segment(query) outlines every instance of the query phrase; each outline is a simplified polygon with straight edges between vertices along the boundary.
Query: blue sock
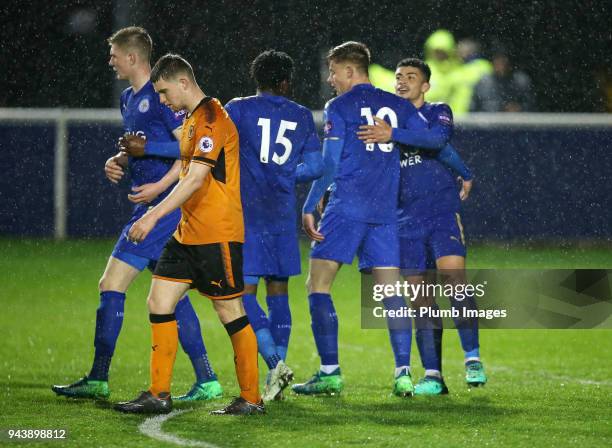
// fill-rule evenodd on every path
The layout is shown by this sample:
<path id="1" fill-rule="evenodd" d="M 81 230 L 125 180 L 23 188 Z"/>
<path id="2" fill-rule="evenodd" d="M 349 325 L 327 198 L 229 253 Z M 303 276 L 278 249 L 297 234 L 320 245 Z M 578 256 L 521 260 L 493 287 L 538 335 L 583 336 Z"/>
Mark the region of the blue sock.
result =
<path id="1" fill-rule="evenodd" d="M 285 360 L 292 326 L 292 318 L 288 300 L 288 295 L 278 295 L 276 296 L 267 296 L 266 300 L 268 308 L 268 313 L 270 324 L 270 330 L 275 343 L 277 352 L 282 359 Z"/>
<path id="2" fill-rule="evenodd" d="M 124 313 L 125 293 L 113 291 L 104 291 L 100 293 L 100 304 L 97 310 L 96 319 L 96 326 L 94 342 L 95 350 L 95 354 L 93 364 L 90 372 L 88 378 L 92 380 L 104 381 L 108 381 L 108 374 L 111 361 L 122 325 Z"/>
<path id="3" fill-rule="evenodd" d="M 453 309 L 457 309 L 460 313 L 460 317 L 453 319 L 458 330 L 461 344 L 465 354 L 465 358 L 474 357 L 479 357 L 479 339 L 478 318 L 463 318 L 463 309 L 477 310 L 477 306 L 473 296 L 467 296 L 461 301 L 455 299 L 451 299 L 451 305 Z"/>
<path id="4" fill-rule="evenodd" d="M 262 355 L 269 369 L 274 369 L 281 359 L 278 353 L 270 328 L 270 323 L 264 311 L 260 306 L 255 295 L 251 294 L 243 294 L 243 303 L 246 313 L 257 339 L 259 353 Z"/>
<path id="5" fill-rule="evenodd" d="M 417 314 L 415 318 L 416 334 L 416 340 L 423 367 L 427 370 L 433 370 L 442 371 L 442 361 L 441 357 L 442 341 L 442 319 L 439 317 L 419 317 L 417 309 Z M 439 311 L 438 304 L 433 304 L 430 308 L 435 311 Z"/>
<path id="6" fill-rule="evenodd" d="M 202 336 L 200 324 L 198 317 L 193 308 L 188 296 L 186 296 L 178 302 L 175 309 L 175 313 L 177 322 L 179 340 L 183 349 L 190 358 L 195 374 L 197 383 L 201 383 L 216 380 L 217 378 L 210 364 Z"/>
<path id="7" fill-rule="evenodd" d="M 334 365 L 339 364 L 338 359 L 338 320 L 334 306 L 330 294 L 316 293 L 309 294 L 309 300 L 311 319 L 311 326 L 318 352 L 320 356 L 322 365 Z"/>
<path id="8" fill-rule="evenodd" d="M 410 317 L 401 317 L 387 318 L 391 345 L 394 354 L 396 367 L 410 366 L 410 357 L 412 337 L 412 323 Z M 384 299 L 383 304 L 387 310 L 395 310 L 397 311 L 406 306 L 405 300 L 401 297 L 396 296 Z"/>

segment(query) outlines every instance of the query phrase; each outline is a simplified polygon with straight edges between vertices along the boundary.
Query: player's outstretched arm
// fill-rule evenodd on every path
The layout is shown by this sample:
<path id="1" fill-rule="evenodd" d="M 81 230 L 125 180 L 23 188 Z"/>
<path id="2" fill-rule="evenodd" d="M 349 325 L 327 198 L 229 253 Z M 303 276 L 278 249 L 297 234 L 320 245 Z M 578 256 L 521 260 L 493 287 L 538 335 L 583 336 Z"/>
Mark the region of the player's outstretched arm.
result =
<path id="1" fill-rule="evenodd" d="M 324 171 L 324 164 L 320 141 L 317 135 L 313 117 L 311 111 L 305 111 L 305 120 L 308 126 L 307 137 L 303 148 L 302 157 L 302 162 L 297 166 L 296 175 L 296 181 L 299 183 L 309 182 L 322 176 Z"/>
<path id="2" fill-rule="evenodd" d="M 178 141 L 162 142 L 149 141 L 145 143 L 144 151 L 144 155 L 149 156 L 155 156 L 159 157 L 176 159 L 180 159 L 180 149 Z"/>
<path id="3" fill-rule="evenodd" d="M 466 200 L 469 196 L 473 183 L 473 175 L 471 171 L 464 162 L 456 150 L 451 144 L 447 144 L 437 155 L 436 159 L 458 174 L 461 182 L 461 189 L 459 193 L 461 201 Z"/>
<path id="4" fill-rule="evenodd" d="M 303 153 L 302 162 L 297 166 L 296 173 L 296 183 L 305 183 L 317 179 L 322 176 L 324 169 L 324 164 L 322 154 L 318 151 Z"/>
<path id="5" fill-rule="evenodd" d="M 316 210 L 317 205 L 327 189 L 332 184 L 341 155 L 344 144 L 344 140 L 336 138 L 329 138 L 324 140 L 323 149 L 323 163 L 324 167 L 322 177 L 314 181 L 312 185 L 304 205 L 302 220 L 304 230 L 309 237 L 317 242 L 323 240 L 323 235 L 318 232 L 315 227 L 314 211 Z"/>
<path id="6" fill-rule="evenodd" d="M 366 143 L 386 143 L 390 141 L 398 142 L 406 145 L 432 149 L 440 149 L 446 145 L 452 136 L 452 127 L 447 126 L 435 123 L 430 126 L 423 126 L 419 124 L 408 128 L 393 128 L 384 120 L 374 116 L 375 125 L 361 125 L 357 134 L 359 138 Z"/>
<path id="7" fill-rule="evenodd" d="M 180 146 L 179 142 L 181 138 L 182 126 L 180 126 L 172 131 L 172 132 L 177 141 L 158 142 L 160 141 L 147 141 L 144 146 L 144 155 L 149 156 L 156 156 L 165 158 L 180 159 L 181 156 L 180 151 Z"/>
<path id="8" fill-rule="evenodd" d="M 181 180 L 166 198 L 137 221 L 130 228 L 128 236 L 131 241 L 138 242 L 143 241 L 156 224 L 158 220 L 183 205 L 202 185 L 204 180 L 211 170 L 211 166 L 200 163 L 191 163 L 188 174 Z"/>
<path id="9" fill-rule="evenodd" d="M 460 180 L 462 185 L 459 194 L 461 200 L 464 201 L 468 198 L 472 188 L 473 184 L 473 180 L 466 180 L 460 177 L 457 179 Z"/>
<path id="10" fill-rule="evenodd" d="M 454 147 L 454 146 L 449 143 L 443 147 L 437 155 L 436 159 L 452 170 L 457 174 L 467 181 L 471 181 L 473 179 L 473 175 L 471 171 L 467 166 L 458 153 Z"/>
<path id="11" fill-rule="evenodd" d="M 129 135 L 125 134 L 119 141 L 119 146 L 122 151 L 133 157 L 155 156 L 160 157 L 178 159 L 180 158 L 180 150 L 178 141 L 169 141 L 165 142 L 155 141 L 148 141 L 140 135 Z"/>
<path id="12" fill-rule="evenodd" d="M 176 160 L 171 168 L 162 179 L 154 183 L 145 184 L 132 188 L 133 193 L 128 195 L 129 200 L 134 203 L 148 203 L 154 200 L 158 196 L 169 188 L 178 181 L 181 168 L 181 160 Z"/>
<path id="13" fill-rule="evenodd" d="M 357 132 L 358 138 L 366 143 L 386 143 L 392 140 L 392 134 L 393 128 L 384 120 L 374 116 L 375 125 L 360 125 L 360 130 Z"/>
<path id="14" fill-rule="evenodd" d="M 127 157 L 124 153 L 120 152 L 106 161 L 104 169 L 106 177 L 113 183 L 117 184 L 122 178 L 125 173 L 125 169 L 127 166 Z"/>

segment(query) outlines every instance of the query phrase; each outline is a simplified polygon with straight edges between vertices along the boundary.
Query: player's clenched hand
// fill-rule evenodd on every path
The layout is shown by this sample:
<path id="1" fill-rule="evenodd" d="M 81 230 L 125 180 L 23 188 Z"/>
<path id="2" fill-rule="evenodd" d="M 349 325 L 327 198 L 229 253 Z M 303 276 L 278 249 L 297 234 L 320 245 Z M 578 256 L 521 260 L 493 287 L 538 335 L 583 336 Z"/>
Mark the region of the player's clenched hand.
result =
<path id="1" fill-rule="evenodd" d="M 118 160 L 117 156 L 113 156 L 106 161 L 104 169 L 106 177 L 112 182 L 116 184 L 121 180 L 124 174 L 124 171 Z"/>
<path id="2" fill-rule="evenodd" d="M 136 157 L 143 157 L 145 154 L 145 149 L 146 139 L 140 135 L 126 134 L 119 139 L 118 146 L 120 150 L 131 156 Z"/>
<path id="3" fill-rule="evenodd" d="M 128 240 L 132 242 L 137 243 L 142 242 L 154 227 L 157 223 L 157 219 L 151 213 L 147 213 L 134 223 L 131 227 L 128 233 Z"/>
<path id="4" fill-rule="evenodd" d="M 152 201 L 162 192 L 163 192 L 163 188 L 158 185 L 158 183 L 149 183 L 151 184 L 146 184 L 132 188 L 132 194 L 128 194 L 128 198 L 131 202 L 136 203 L 148 203 Z"/>
<path id="5" fill-rule="evenodd" d="M 358 137 L 366 143 L 384 143 L 389 142 L 392 138 L 392 127 L 384 120 L 378 117 L 374 117 L 375 125 L 361 125 L 360 128 L 361 130 L 357 132 Z"/>
<path id="6" fill-rule="evenodd" d="M 303 229 L 309 238 L 315 241 L 322 241 L 325 237 L 320 233 L 318 232 L 315 226 L 315 218 L 313 214 L 309 213 L 302 214 L 302 219 Z"/>
<path id="7" fill-rule="evenodd" d="M 459 176 L 458 180 L 460 180 L 461 184 L 461 189 L 459 193 L 460 197 L 461 200 L 464 201 L 468 198 L 473 185 L 473 180 L 465 180 Z"/>

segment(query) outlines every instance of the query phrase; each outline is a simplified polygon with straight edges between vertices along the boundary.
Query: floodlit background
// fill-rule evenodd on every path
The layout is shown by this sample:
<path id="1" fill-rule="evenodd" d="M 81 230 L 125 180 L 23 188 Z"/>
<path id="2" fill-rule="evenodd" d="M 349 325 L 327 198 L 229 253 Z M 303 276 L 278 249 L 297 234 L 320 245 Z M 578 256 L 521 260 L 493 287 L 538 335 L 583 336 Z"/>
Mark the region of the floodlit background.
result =
<path id="1" fill-rule="evenodd" d="M 104 177 L 103 162 L 116 152 L 115 143 L 122 131 L 118 100 L 125 83 L 116 81 L 108 64 L 108 36 L 121 27 L 140 24 L 150 32 L 154 42 L 153 62 L 167 51 L 178 52 L 192 62 L 203 91 L 224 101 L 255 93 L 248 75 L 249 62 L 264 49 L 286 50 L 295 60 L 294 99 L 312 109 L 320 127 L 321 110 L 332 94 L 326 83 L 325 52 L 346 40 L 361 40 L 372 49 L 373 62 L 390 71 L 402 57 L 426 57 L 425 42 L 436 30 L 448 29 L 457 44 L 475 41 L 481 49 L 461 61 L 453 48 L 450 52 L 458 70 L 446 82 L 464 79 L 462 69 L 478 58 L 500 69 L 496 81 L 510 93 L 504 112 L 457 113 L 454 144 L 475 175 L 475 185 L 462 213 L 468 244 L 468 267 L 491 269 L 612 268 L 612 64 L 611 5 L 609 1 L 378 1 L 90 1 L 22 1 L 0 4 L 0 304 L 0 400 L 0 444 L 6 443 L 6 428 L 68 429 L 68 442 L 75 446 L 176 446 L 178 437 L 191 446 L 224 447 L 349 446 L 611 446 L 612 346 L 609 330 L 490 330 L 481 332 L 481 351 L 490 381 L 484 389 L 470 391 L 465 387 L 461 348 L 455 330 L 444 332 L 444 368 L 450 396 L 405 400 L 391 397 L 392 356 L 386 331 L 362 330 L 359 316 L 360 278 L 355 265 L 342 268 L 333 291 L 340 322 L 340 357 L 347 387 L 341 398 L 319 399 L 289 395 L 283 403 L 270 403 L 265 419 L 215 419 L 207 413 L 222 402 L 183 406 L 187 412 L 162 425 L 167 441 L 152 442 L 151 426 L 142 429 L 143 417 L 118 415 L 104 403 L 79 402 L 55 398 L 49 385 L 71 383 L 88 370 L 92 358 L 98 281 L 120 230 L 130 215 L 128 179 L 114 187 Z M 111 370 L 111 402 L 131 398 L 148 383 L 149 327 L 145 301 L 151 277 L 145 272 L 129 290 L 124 323 Z M 309 248 L 302 240 L 302 275 L 290 281 L 293 332 L 287 361 L 302 382 L 318 368 L 304 284 Z M 237 393 L 230 344 L 209 303 L 192 294 L 212 363 L 226 392 L 224 401 Z M 194 380 L 187 356 L 178 353 L 172 393 L 184 393 Z M 417 352 L 413 346 L 413 379 L 423 376 Z M 521 81 L 508 88 L 512 73 Z"/>

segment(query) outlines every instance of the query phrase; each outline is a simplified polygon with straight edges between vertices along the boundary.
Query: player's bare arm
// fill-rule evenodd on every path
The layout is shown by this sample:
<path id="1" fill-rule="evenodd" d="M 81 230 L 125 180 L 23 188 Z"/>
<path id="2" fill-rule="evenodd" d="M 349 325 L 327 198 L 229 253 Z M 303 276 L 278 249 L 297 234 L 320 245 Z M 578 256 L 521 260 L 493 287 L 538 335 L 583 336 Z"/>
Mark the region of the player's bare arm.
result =
<path id="1" fill-rule="evenodd" d="M 469 180 L 466 180 L 461 177 L 457 178 L 461 183 L 461 188 L 459 194 L 461 200 L 463 201 L 467 200 L 471 191 L 473 184 L 473 179 Z"/>
<path id="2" fill-rule="evenodd" d="M 129 239 L 135 242 L 139 242 L 143 241 L 156 224 L 158 220 L 178 208 L 188 200 L 193 194 L 197 190 L 202 186 L 204 180 L 211 170 L 210 166 L 199 163 L 191 163 L 188 174 L 183 178 L 166 198 L 132 225 L 129 232 Z"/>
<path id="3" fill-rule="evenodd" d="M 361 125 L 360 128 L 361 130 L 357 132 L 358 137 L 366 143 L 385 143 L 389 142 L 392 138 L 392 127 L 384 120 L 378 117 L 373 117 L 376 124 L 374 125 Z"/>
<path id="4" fill-rule="evenodd" d="M 158 182 L 141 185 L 133 188 L 133 194 L 128 194 L 128 199 L 134 203 L 148 203 L 153 201 L 156 197 L 178 181 L 181 168 L 181 160 L 176 160 L 170 170 Z"/>
<path id="5" fill-rule="evenodd" d="M 125 173 L 125 169 L 128 162 L 127 157 L 124 153 L 120 152 L 106 161 L 104 169 L 106 177 L 113 183 L 117 184 L 121 180 Z"/>
<path id="6" fill-rule="evenodd" d="M 133 157 L 143 157 L 148 154 L 159 155 L 154 152 L 150 153 L 151 149 L 147 150 L 146 145 L 147 145 L 147 141 L 145 137 L 140 135 L 128 134 L 127 133 L 121 137 L 118 142 L 118 146 L 121 151 Z M 171 132 L 177 140 L 180 140 L 182 127 L 178 127 Z"/>
<path id="7" fill-rule="evenodd" d="M 302 213 L 302 223 L 303 229 L 309 238 L 315 241 L 321 241 L 325 238 L 321 233 L 317 231 L 316 226 L 316 222 L 314 214 L 310 213 Z"/>

